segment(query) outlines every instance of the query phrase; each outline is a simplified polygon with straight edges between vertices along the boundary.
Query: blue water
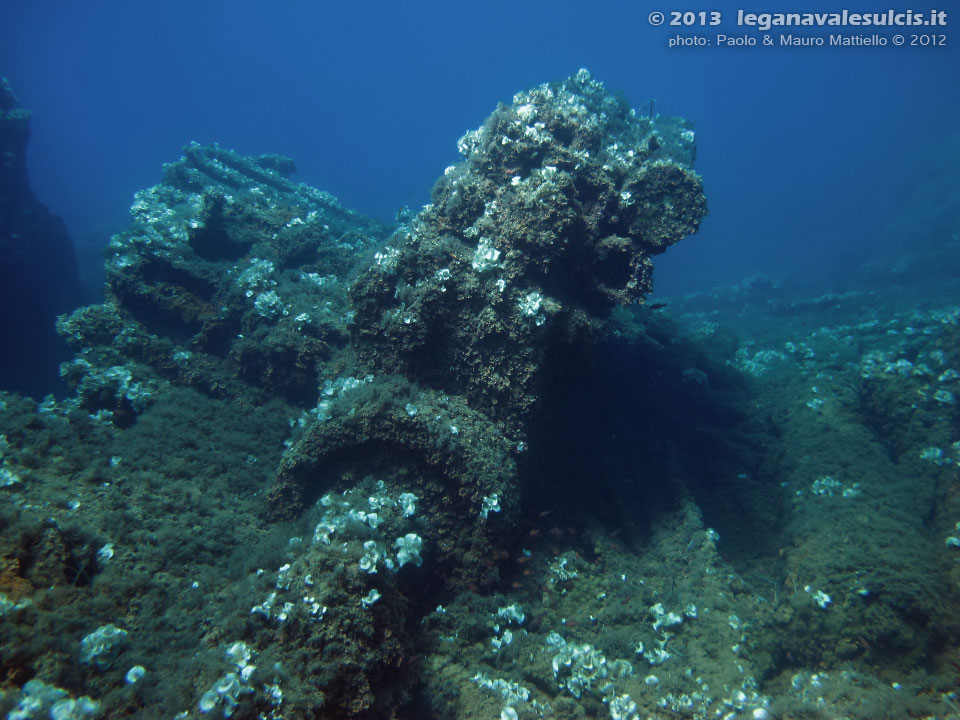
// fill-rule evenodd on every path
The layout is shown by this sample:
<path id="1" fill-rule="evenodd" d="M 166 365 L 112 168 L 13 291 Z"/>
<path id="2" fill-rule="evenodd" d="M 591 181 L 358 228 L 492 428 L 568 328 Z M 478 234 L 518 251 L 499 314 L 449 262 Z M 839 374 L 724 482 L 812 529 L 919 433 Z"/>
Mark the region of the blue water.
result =
<path id="1" fill-rule="evenodd" d="M 401 206 L 427 203 L 432 182 L 456 157 L 456 139 L 516 91 L 587 68 L 611 89 L 623 91 L 635 106 L 686 116 L 698 129 L 698 169 L 704 178 L 711 211 L 698 234 L 659 259 L 657 292 L 683 292 L 733 280 L 760 269 L 826 278 L 841 277 L 871 254 L 914 155 L 956 131 L 960 114 L 960 54 L 956 44 L 934 48 L 667 48 L 677 29 L 651 27 L 646 19 L 652 5 L 614 0 L 594 2 L 380 3 L 166 1 L 157 3 L 105 0 L 95 3 L 6 0 L 0 32 L 0 67 L 24 106 L 33 112 L 29 159 L 32 182 L 41 200 L 64 218 L 73 236 L 95 244 L 105 239 L 91 229 L 124 222 L 134 191 L 157 182 L 161 164 L 177 159 L 185 142 L 216 142 L 244 153 L 282 152 L 296 160 L 300 180 L 332 192 L 348 206 L 389 221 Z M 766 1 L 753 11 L 823 11 L 845 8 L 844 3 L 819 0 L 813 7 Z M 728 6 L 720 30 L 736 36 L 735 6 Z"/>

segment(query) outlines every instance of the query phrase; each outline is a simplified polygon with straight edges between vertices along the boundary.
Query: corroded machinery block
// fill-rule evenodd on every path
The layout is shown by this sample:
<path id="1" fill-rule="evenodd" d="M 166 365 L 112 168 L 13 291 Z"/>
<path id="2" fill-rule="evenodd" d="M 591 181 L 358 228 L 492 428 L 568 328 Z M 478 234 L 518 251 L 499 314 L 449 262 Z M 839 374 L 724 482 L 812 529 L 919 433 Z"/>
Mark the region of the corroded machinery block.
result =
<path id="1" fill-rule="evenodd" d="M 563 83 L 543 85 L 517 95 L 510 106 L 501 105 L 480 128 L 465 135 L 458 144 L 465 160 L 448 168 L 433 190 L 433 200 L 409 225 L 398 230 L 349 290 L 358 321 L 353 332 L 360 356 L 372 367 L 401 371 L 467 397 L 471 403 L 519 434 L 536 402 L 538 382 L 547 357 L 560 346 L 586 342 L 598 332 L 612 305 L 638 301 L 651 289 L 652 256 L 696 230 L 706 210 L 700 178 L 692 171 L 694 134 L 681 119 L 641 117 L 582 70 Z"/>
<path id="2" fill-rule="evenodd" d="M 359 255 L 382 242 L 388 231 L 381 223 L 344 208 L 329 194 L 287 179 L 293 162 L 272 154 L 251 159 L 215 146 L 202 147 L 192 142 L 181 159 L 164 167 L 163 182 L 136 195 L 130 228 L 113 237 L 108 248 L 106 302 L 95 311 L 85 307 L 62 321 L 60 331 L 78 350 L 93 351 L 95 364 L 110 366 L 136 361 L 144 372 L 218 396 L 234 397 L 245 392 L 268 396 L 278 394 L 300 402 L 315 395 L 318 363 L 330 357 L 332 347 L 343 343 L 349 318 L 344 280 Z M 111 324 L 109 340 L 103 337 L 104 325 Z"/>

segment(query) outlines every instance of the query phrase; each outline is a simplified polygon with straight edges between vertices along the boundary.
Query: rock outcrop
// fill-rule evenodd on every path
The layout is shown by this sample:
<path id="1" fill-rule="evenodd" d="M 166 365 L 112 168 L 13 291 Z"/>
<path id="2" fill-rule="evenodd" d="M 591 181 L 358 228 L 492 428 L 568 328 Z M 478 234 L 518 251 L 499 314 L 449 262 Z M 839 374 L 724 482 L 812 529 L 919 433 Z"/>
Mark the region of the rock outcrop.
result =
<path id="1" fill-rule="evenodd" d="M 58 388 L 57 365 L 69 356 L 69 350 L 55 332 L 56 316 L 81 304 L 83 298 L 71 241 L 62 221 L 38 201 L 29 184 L 26 163 L 26 153 L 30 130 L 30 113 L 20 106 L 5 78 L 0 78 L 0 338 L 6 349 L 0 358 L 0 387 L 39 397 Z"/>

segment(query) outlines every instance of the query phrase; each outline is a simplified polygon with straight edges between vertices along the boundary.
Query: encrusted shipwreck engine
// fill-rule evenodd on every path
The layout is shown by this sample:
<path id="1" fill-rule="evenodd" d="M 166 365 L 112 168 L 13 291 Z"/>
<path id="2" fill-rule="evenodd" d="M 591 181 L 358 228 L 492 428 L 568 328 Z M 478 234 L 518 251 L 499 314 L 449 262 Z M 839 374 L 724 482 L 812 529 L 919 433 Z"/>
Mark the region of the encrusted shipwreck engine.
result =
<path id="1" fill-rule="evenodd" d="M 91 414 L 128 426 L 167 384 L 190 386 L 209 395 L 252 403 L 277 398 L 301 411 L 268 494 L 267 512 L 276 519 L 297 518 L 318 499 L 329 508 L 332 490 L 342 494 L 380 478 L 380 490 L 416 503 L 416 533 L 401 525 L 400 512 L 381 511 L 396 540 L 398 562 L 428 560 L 434 580 L 408 592 L 490 586 L 497 578 L 495 558 L 508 540 L 519 511 L 518 465 L 531 435 L 545 376 L 601 336 L 611 307 L 640 300 L 651 289 L 651 257 L 696 230 L 706 208 L 700 180 L 693 171 L 694 137 L 682 119 L 640 116 L 582 70 L 568 80 L 522 92 L 458 142 L 464 160 L 447 169 L 433 190 L 433 202 L 393 230 L 342 207 L 330 195 L 288 180 L 293 163 L 279 156 L 244 158 L 221 148 L 189 145 L 182 159 L 166 167 L 162 183 L 137 195 L 131 228 L 112 239 L 106 303 L 81 309 L 59 323 L 61 332 L 82 352 L 64 371 L 77 390 L 76 402 Z M 331 555 L 328 560 L 297 564 L 283 578 L 293 594 L 315 593 L 320 571 L 343 561 Z M 392 638 L 402 644 L 402 603 L 389 600 L 387 572 L 380 572 L 382 622 L 396 622 Z M 356 703 L 349 715 L 377 706 L 364 696 L 377 677 L 367 664 L 367 685 L 341 691 Z M 367 565 L 390 562 L 390 541 L 365 553 Z M 333 507 L 318 532 L 324 540 L 343 529 Z M 380 663 L 394 663 L 401 651 L 384 643 Z M 311 583 L 289 579 L 312 569 Z M 332 604 L 325 622 L 337 626 Z"/>
<path id="2" fill-rule="evenodd" d="M 433 199 L 409 224 L 398 229 L 358 271 L 348 290 L 353 319 L 351 341 L 344 351 L 353 374 L 376 378 L 365 392 L 330 404 L 327 421 L 314 423 L 281 464 L 272 499 L 278 513 L 297 509 L 307 489 L 325 486 L 331 464 L 412 462 L 432 518 L 438 519 L 438 547 L 476 583 L 480 562 L 517 510 L 515 457 L 525 449 L 525 434 L 537 401 L 545 368 L 597 335 L 611 306 L 640 299 L 651 288 L 651 256 L 696 230 L 706 208 L 700 181 L 692 171 L 693 135 L 680 121 L 640 118 L 583 71 L 562 84 L 545 85 L 516 96 L 512 105 L 499 107 L 478 130 L 469 132 L 458 143 L 465 160 L 449 168 L 434 188 Z M 481 523 L 492 503 L 502 511 L 498 522 Z"/>

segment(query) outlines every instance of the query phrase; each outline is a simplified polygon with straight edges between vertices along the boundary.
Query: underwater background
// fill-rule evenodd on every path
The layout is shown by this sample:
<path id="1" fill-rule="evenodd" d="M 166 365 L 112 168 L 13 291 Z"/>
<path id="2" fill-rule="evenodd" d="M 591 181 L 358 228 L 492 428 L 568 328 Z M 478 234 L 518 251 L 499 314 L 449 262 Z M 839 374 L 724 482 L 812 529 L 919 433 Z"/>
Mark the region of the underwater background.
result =
<path id="1" fill-rule="evenodd" d="M 680 7 L 625 2 L 483 3 L 6 2 L 0 33 L 0 715 L 9 718 L 608 718 L 960 718 L 960 679 L 960 66 L 951 8 L 912 7 L 931 26 L 738 27 L 737 13 L 907 12 L 842 4 Z M 864 46 L 830 44 L 857 35 Z"/>

